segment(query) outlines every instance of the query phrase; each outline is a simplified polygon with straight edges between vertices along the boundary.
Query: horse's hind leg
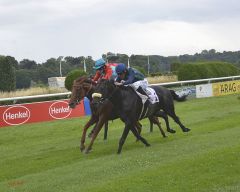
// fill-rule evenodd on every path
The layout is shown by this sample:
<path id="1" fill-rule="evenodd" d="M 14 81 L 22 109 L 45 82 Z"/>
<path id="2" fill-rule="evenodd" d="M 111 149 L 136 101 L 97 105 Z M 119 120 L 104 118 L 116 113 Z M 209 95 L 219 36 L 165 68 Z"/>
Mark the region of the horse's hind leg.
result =
<path id="1" fill-rule="evenodd" d="M 153 123 L 154 122 L 150 121 L 150 132 L 153 132 Z"/>
<path id="2" fill-rule="evenodd" d="M 104 126 L 104 140 L 107 140 L 108 128 L 108 121 L 107 121 Z"/>
<path id="3" fill-rule="evenodd" d="M 139 134 L 141 134 L 142 128 L 142 126 L 140 122 L 138 120 L 136 123 L 136 129 L 137 129 Z"/>
<path id="4" fill-rule="evenodd" d="M 137 120 L 135 127 L 133 128 L 137 129 L 137 130 L 139 134 L 140 135 L 141 135 L 142 127 L 141 123 L 138 121 Z M 136 141 L 139 141 L 137 138 Z"/>
<path id="5" fill-rule="evenodd" d="M 176 131 L 174 129 L 170 128 L 169 123 L 168 117 L 166 113 L 163 111 L 158 111 L 155 115 L 159 117 L 162 117 L 165 121 L 166 127 L 168 132 L 172 133 L 176 133 Z"/>
<path id="6" fill-rule="evenodd" d="M 95 129 L 96 125 L 95 123 L 95 125 L 92 129 L 88 135 L 89 138 L 91 138 Z"/>
<path id="7" fill-rule="evenodd" d="M 138 140 L 142 141 L 143 144 L 144 142 L 145 146 L 149 146 L 151 145 L 147 142 L 147 140 L 143 138 L 135 128 L 131 126 L 131 128 L 130 128 L 132 132 L 137 139 Z"/>
<path id="8" fill-rule="evenodd" d="M 183 132 L 187 132 L 191 130 L 190 129 L 185 127 L 181 122 L 178 116 L 177 117 L 174 110 L 174 106 L 172 109 L 173 110 L 170 110 L 166 111 L 168 115 L 172 117 L 175 122 L 180 126 Z"/>
<path id="9" fill-rule="evenodd" d="M 104 125 L 104 140 L 107 140 L 108 128 L 108 123 L 107 121 Z M 89 138 L 91 138 L 93 134 L 96 127 L 96 124 L 88 135 Z"/>
<path id="10" fill-rule="evenodd" d="M 157 126 L 158 126 L 161 133 L 163 137 L 166 137 L 165 133 L 162 128 L 160 123 L 157 117 L 149 117 L 150 122 L 155 123 L 153 124 L 157 124 Z"/>

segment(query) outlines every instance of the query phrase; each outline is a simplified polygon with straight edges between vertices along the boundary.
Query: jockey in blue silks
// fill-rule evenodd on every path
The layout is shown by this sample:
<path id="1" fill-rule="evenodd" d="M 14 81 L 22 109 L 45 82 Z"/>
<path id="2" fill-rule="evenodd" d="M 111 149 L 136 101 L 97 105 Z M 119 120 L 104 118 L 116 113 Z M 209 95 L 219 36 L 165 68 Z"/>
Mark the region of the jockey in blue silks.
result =
<path id="1" fill-rule="evenodd" d="M 117 78 L 115 80 L 115 85 L 119 86 L 122 85 L 131 85 L 131 87 L 133 87 L 135 91 L 137 91 L 142 94 L 148 96 L 148 95 L 146 92 L 146 90 L 148 86 L 148 82 L 143 74 L 137 70 L 133 68 L 128 68 L 122 63 L 121 63 L 117 65 L 115 69 L 117 74 Z"/>

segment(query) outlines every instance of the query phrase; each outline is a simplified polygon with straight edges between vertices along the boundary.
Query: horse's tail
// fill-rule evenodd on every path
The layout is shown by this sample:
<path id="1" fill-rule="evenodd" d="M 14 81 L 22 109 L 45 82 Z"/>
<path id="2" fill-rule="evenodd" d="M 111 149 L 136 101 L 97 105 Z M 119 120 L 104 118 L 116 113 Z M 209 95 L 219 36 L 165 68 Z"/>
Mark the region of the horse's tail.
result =
<path id="1" fill-rule="evenodd" d="M 182 101 L 186 101 L 186 99 L 188 95 L 184 95 L 180 96 L 177 94 L 176 93 L 174 90 L 170 90 L 170 92 L 174 100 L 181 102 Z"/>

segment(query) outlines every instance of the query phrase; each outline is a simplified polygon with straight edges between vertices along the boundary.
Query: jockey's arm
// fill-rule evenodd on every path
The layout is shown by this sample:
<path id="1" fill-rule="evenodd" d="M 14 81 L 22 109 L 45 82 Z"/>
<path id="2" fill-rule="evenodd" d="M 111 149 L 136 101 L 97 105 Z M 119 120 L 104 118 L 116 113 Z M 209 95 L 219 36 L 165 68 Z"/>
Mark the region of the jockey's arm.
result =
<path id="1" fill-rule="evenodd" d="M 106 66 L 105 71 L 105 76 L 104 74 L 103 79 L 105 79 L 109 80 L 112 76 L 112 69 L 110 67 Z"/>
<path id="2" fill-rule="evenodd" d="M 134 79 L 135 79 L 134 73 L 129 73 L 128 77 L 127 78 L 123 83 L 123 85 L 126 85 L 134 83 Z"/>
<path id="3" fill-rule="evenodd" d="M 92 80 L 94 81 L 98 81 L 98 79 L 99 79 L 101 75 L 100 71 L 97 71 L 95 75 Z"/>

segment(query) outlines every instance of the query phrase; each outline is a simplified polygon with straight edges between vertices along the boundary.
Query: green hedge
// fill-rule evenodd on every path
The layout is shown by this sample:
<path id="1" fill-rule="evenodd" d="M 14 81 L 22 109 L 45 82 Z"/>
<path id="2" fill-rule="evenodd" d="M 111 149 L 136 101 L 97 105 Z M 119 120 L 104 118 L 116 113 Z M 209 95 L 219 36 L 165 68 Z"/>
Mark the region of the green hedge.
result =
<path id="1" fill-rule="evenodd" d="M 178 72 L 178 80 L 182 81 L 183 80 L 191 80 L 208 78 L 212 78 L 229 76 L 240 75 L 240 69 L 233 65 L 234 64 L 223 62 L 205 62 L 203 63 L 196 63 L 182 64 L 179 69 Z"/>
<path id="2" fill-rule="evenodd" d="M 8 57 L 2 56 L 0 54 L 0 91 L 14 91 L 16 88 L 16 81 L 15 68 L 14 68 L 12 60 Z"/>
<path id="3" fill-rule="evenodd" d="M 81 70 L 74 70 L 70 72 L 69 72 L 66 77 L 65 82 L 65 88 L 70 91 L 72 90 L 73 81 L 79 77 L 82 76 L 87 75 L 87 73 Z"/>

